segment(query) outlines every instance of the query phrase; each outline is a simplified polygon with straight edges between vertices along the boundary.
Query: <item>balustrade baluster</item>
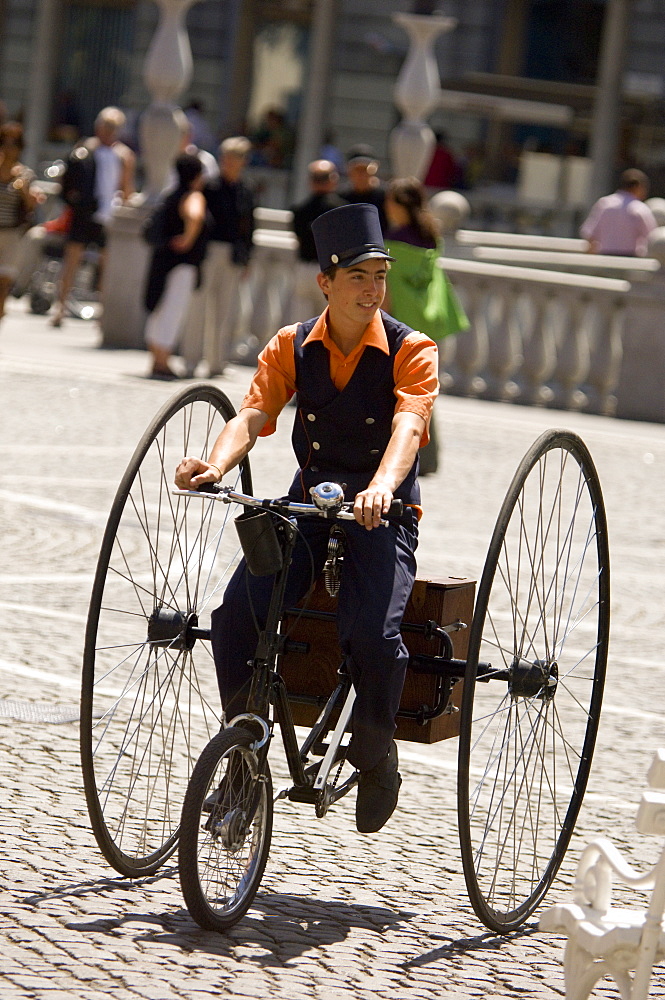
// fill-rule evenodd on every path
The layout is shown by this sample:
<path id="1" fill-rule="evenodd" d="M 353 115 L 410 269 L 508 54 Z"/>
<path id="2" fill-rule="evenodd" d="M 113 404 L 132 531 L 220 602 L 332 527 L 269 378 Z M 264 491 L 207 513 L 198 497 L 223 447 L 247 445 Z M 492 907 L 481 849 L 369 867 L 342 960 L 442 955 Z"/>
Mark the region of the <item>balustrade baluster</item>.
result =
<path id="1" fill-rule="evenodd" d="M 556 365 L 553 377 L 553 386 L 554 396 L 551 406 L 562 409 L 581 409 L 586 407 L 588 400 L 580 385 L 587 379 L 590 361 L 590 352 L 588 318 L 590 310 L 590 299 L 588 295 L 576 296 L 571 294 L 560 296 L 560 305 L 562 313 L 562 327 L 559 334 Z"/>
<path id="2" fill-rule="evenodd" d="M 517 318 L 518 286 L 508 282 L 496 288 L 489 298 L 487 308 L 488 349 L 487 370 L 485 374 L 486 388 L 482 394 L 485 399 L 506 400 L 513 398 L 518 390 L 516 383 L 509 380 L 510 376 L 517 371 L 522 361 L 521 333 Z"/>
<path id="3" fill-rule="evenodd" d="M 550 402 L 553 395 L 551 389 L 544 384 L 554 370 L 556 361 L 556 345 L 550 306 L 554 296 L 550 289 L 534 287 L 530 293 L 531 317 L 523 338 L 523 360 L 518 376 L 520 392 L 515 401 L 527 405 L 544 405 Z"/>
<path id="4" fill-rule="evenodd" d="M 251 300 L 251 315 L 249 319 L 249 343 L 255 352 L 259 352 L 268 341 L 290 318 L 288 314 L 292 295 L 294 264 L 296 257 L 297 241 L 293 235 L 266 230 L 257 230 L 254 235 L 255 251 L 252 259 L 250 280 Z"/>
<path id="5" fill-rule="evenodd" d="M 456 335 L 452 386 L 447 390 L 450 394 L 474 396 L 484 391 L 486 385 L 480 374 L 487 362 L 489 343 L 485 307 L 489 288 L 484 283 L 471 281 L 468 285 L 463 278 L 457 283 L 464 293 L 465 307 L 470 324 L 469 328 Z"/>
<path id="6" fill-rule="evenodd" d="M 598 306 L 599 322 L 595 344 L 592 350 L 589 369 L 589 399 L 588 408 L 590 412 L 606 415 L 613 415 L 616 409 L 616 398 L 614 391 L 617 385 L 623 356 L 622 336 L 626 307 L 625 299 L 610 298 L 599 301 Z"/>

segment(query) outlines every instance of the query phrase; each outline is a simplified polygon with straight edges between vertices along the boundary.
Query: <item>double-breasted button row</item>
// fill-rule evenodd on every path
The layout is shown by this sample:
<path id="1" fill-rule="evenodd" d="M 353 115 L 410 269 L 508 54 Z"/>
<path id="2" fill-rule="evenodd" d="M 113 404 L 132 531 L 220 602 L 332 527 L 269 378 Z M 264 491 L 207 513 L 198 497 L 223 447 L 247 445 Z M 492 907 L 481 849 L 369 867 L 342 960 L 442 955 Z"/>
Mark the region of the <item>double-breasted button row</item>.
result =
<path id="1" fill-rule="evenodd" d="M 316 415 L 311 412 L 307 414 L 307 418 L 310 422 L 314 422 L 316 419 Z M 365 420 L 365 424 L 371 425 L 375 423 L 375 418 L 371 417 L 367 417 Z"/>

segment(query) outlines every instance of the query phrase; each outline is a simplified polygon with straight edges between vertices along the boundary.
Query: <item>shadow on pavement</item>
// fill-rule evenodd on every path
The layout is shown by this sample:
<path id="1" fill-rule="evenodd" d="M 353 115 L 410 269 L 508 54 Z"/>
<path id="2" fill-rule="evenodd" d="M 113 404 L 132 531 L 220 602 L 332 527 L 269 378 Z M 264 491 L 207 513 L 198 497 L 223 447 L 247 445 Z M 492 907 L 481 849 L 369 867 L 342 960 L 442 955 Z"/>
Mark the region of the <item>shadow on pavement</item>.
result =
<path id="1" fill-rule="evenodd" d="M 264 948 L 254 956 L 243 955 L 243 961 L 252 963 L 259 967 L 281 966 L 308 951 L 344 940 L 352 929 L 358 928 L 379 934 L 411 918 L 414 914 L 404 911 L 393 911 L 384 907 L 349 904 L 336 900 L 317 900 L 291 894 L 264 894 L 258 895 L 249 914 L 224 935 L 199 929 L 185 908 L 161 913 L 132 912 L 120 917 L 103 917 L 83 922 L 70 921 L 66 925 L 69 930 L 115 935 L 120 927 L 130 924 L 139 924 L 134 940 L 180 947 L 189 952 L 199 951 L 224 957 L 234 957 L 234 951 L 239 945 L 250 944 Z"/>
<path id="2" fill-rule="evenodd" d="M 139 888 L 148 886 L 164 878 L 171 878 L 177 876 L 178 869 L 176 865 L 160 869 L 158 873 L 152 876 L 139 879 L 134 879 L 118 875 L 117 877 L 106 877 L 75 883 L 70 883 L 28 896 L 17 901 L 22 905 L 33 906 L 56 899 L 65 899 L 69 897 L 79 897 L 117 890 L 125 891 L 129 888 L 135 887 Z"/>
<path id="3" fill-rule="evenodd" d="M 428 965 L 453 956 L 479 950 L 499 950 L 502 945 L 538 933 L 538 923 L 533 923 L 522 927 L 516 931 L 506 935 L 500 935 L 487 931 L 473 937 L 461 938 L 456 939 L 448 936 L 433 934 L 429 935 L 430 939 L 440 938 L 446 943 L 431 951 L 403 963 L 402 968 L 409 970 Z"/>

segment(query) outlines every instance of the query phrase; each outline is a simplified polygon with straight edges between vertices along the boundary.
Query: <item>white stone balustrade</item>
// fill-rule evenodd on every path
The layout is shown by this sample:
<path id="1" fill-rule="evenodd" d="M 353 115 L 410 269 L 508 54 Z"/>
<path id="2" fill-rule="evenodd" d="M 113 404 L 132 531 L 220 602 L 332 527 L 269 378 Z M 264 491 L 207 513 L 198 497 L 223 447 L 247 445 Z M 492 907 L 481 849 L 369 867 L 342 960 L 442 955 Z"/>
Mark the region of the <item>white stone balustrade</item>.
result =
<path id="1" fill-rule="evenodd" d="M 578 866 L 572 902 L 552 905 L 542 913 L 540 929 L 567 935 L 564 957 L 566 1000 L 586 1000 L 600 978 L 610 974 L 617 984 L 622 1000 L 647 1000 L 654 963 L 665 960 L 665 927 L 662 920 L 665 907 L 665 847 L 654 867 L 641 873 L 630 866 L 609 840 L 600 837 L 585 848 Z M 654 757 L 648 776 L 649 789 L 643 792 L 636 819 L 638 833 L 665 838 L 665 750 L 659 750 Z M 612 881 L 615 874 L 626 887 L 652 893 L 646 910 L 612 907 Z"/>
<path id="2" fill-rule="evenodd" d="M 654 258 L 638 257 L 631 257 L 545 250 L 530 248 L 505 247 L 480 245 L 473 248 L 472 258 L 484 262 L 513 264 L 525 267 L 548 268 L 559 271 L 567 271 L 611 277 L 627 278 L 632 281 L 647 279 L 660 269 L 660 264 Z"/>
<path id="3" fill-rule="evenodd" d="M 446 353 L 446 391 L 451 394 L 470 395 L 537 405 L 582 406 L 600 413 L 613 413 L 616 405 L 614 394 L 618 377 L 617 363 L 621 345 L 621 333 L 615 317 L 621 317 L 630 285 L 627 281 L 442 257 L 439 262 L 463 298 L 472 327 L 454 338 L 454 352 Z M 599 331 L 591 321 L 595 310 L 605 317 L 604 331 Z"/>
<path id="4" fill-rule="evenodd" d="M 439 342 L 443 392 L 523 404 L 610 414 L 631 418 L 665 422 L 665 394 L 662 390 L 665 362 L 665 269 L 653 270 L 653 263 L 665 265 L 665 228 L 653 234 L 647 279 L 638 281 L 481 262 L 463 257 L 442 256 L 441 264 L 463 300 L 471 325 L 468 330 Z M 245 307 L 236 332 L 235 359 L 251 363 L 272 334 L 282 325 L 293 320 L 290 307 L 296 246 L 288 212 L 257 208 L 256 249 L 244 295 Z M 455 234 L 446 233 L 446 247 Z"/>
<path id="5" fill-rule="evenodd" d="M 251 359 L 273 334 L 290 319 L 289 311 L 292 297 L 293 271 L 297 256 L 297 239 L 293 233 L 256 229 L 254 235 L 254 250 L 247 289 L 250 312 L 248 317 L 249 347 L 246 356 Z"/>
<path id="6" fill-rule="evenodd" d="M 476 247 L 494 247 L 510 249 L 535 250 L 572 253 L 584 253 L 588 245 L 586 241 L 581 239 L 541 235 L 506 232 L 467 230 L 459 229 L 455 235 L 456 243 L 461 247 L 470 248 L 471 254 Z M 447 196 L 450 192 L 441 192 Z"/>

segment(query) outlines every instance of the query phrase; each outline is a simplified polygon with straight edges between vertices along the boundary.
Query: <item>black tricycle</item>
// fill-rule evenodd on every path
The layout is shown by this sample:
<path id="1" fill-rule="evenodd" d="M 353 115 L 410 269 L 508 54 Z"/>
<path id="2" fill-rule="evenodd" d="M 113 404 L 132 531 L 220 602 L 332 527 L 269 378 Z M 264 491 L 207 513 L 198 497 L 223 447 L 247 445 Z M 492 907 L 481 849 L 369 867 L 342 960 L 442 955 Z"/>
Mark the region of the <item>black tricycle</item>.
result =
<path id="1" fill-rule="evenodd" d="M 324 664 L 334 644 L 334 596 L 343 557 L 340 524 L 353 516 L 335 484 L 320 484 L 308 505 L 254 497 L 248 458 L 242 461 L 234 485 L 207 491 L 178 491 L 173 485 L 174 468 L 185 453 L 206 457 L 224 424 L 236 414 L 219 388 L 201 382 L 178 393 L 162 408 L 140 442 L 120 484 L 105 531 L 90 604 L 82 676 L 81 751 L 86 796 L 94 834 L 105 859 L 121 874 L 134 878 L 153 874 L 178 850 L 182 890 L 192 916 L 205 928 L 223 931 L 244 916 L 260 884 L 270 849 L 274 801 L 283 798 L 311 805 L 320 817 L 356 784 L 358 776 L 343 759 L 354 689 L 339 660 Z M 481 922 L 501 934 L 519 927 L 541 902 L 562 863 L 585 793 L 599 723 L 609 639 L 609 557 L 605 510 L 597 473 L 586 446 L 575 433 L 551 429 L 537 438 L 520 463 L 500 509 L 474 603 L 468 581 L 449 580 L 437 588 L 418 580 L 402 629 L 411 656 L 396 737 L 428 741 L 458 737 L 457 803 L 462 860 L 470 901 Z M 226 720 L 221 712 L 210 642 L 210 617 L 244 549 L 254 572 L 275 574 L 270 614 L 258 637 L 250 698 L 243 714 Z M 283 607 L 285 577 L 301 518 L 330 520 L 329 558 L 319 588 L 326 596 L 294 608 Z M 277 729 L 284 744 L 290 780 L 274 799 L 268 756 Z"/>

